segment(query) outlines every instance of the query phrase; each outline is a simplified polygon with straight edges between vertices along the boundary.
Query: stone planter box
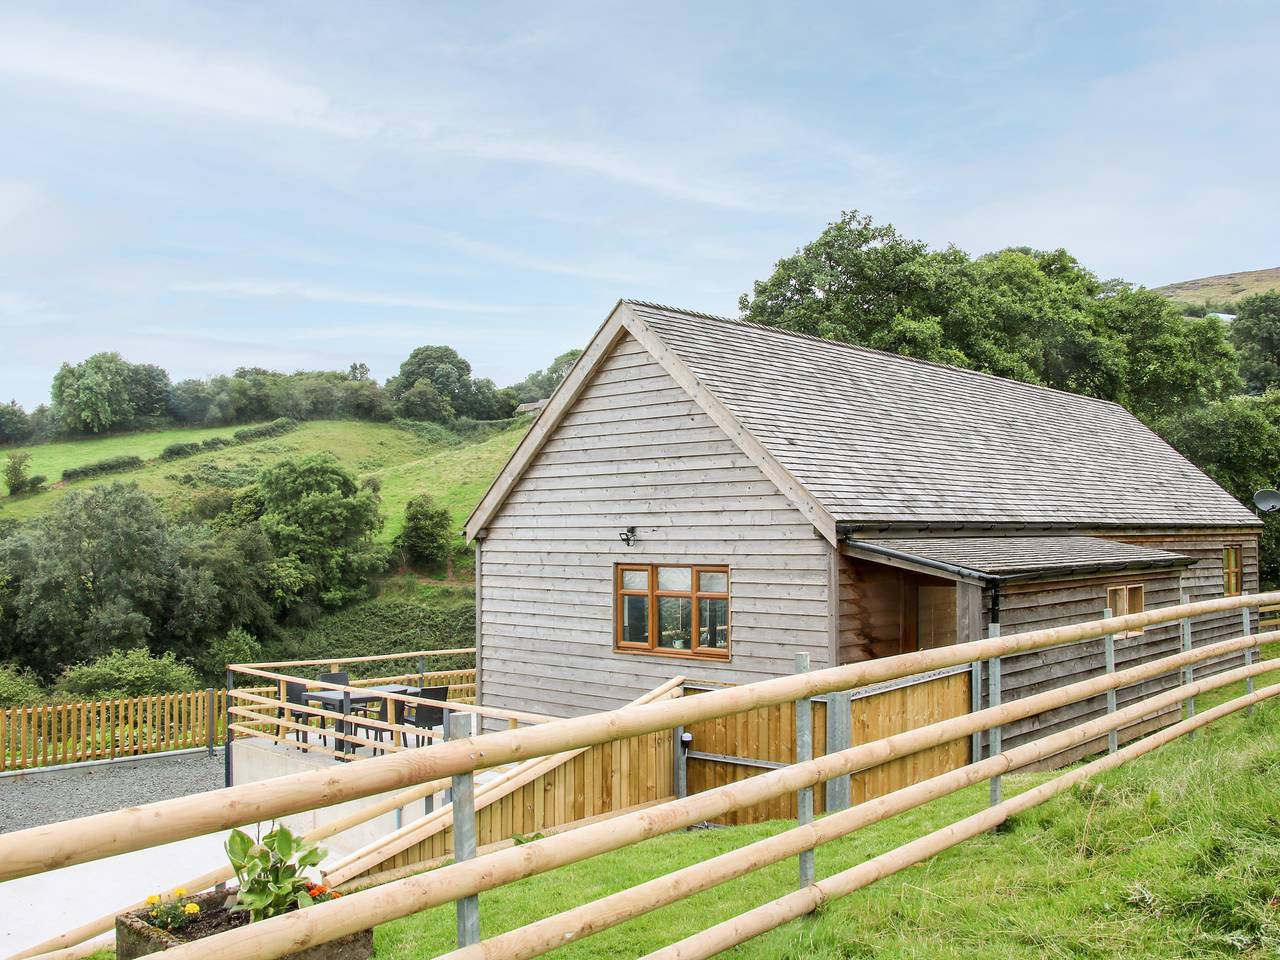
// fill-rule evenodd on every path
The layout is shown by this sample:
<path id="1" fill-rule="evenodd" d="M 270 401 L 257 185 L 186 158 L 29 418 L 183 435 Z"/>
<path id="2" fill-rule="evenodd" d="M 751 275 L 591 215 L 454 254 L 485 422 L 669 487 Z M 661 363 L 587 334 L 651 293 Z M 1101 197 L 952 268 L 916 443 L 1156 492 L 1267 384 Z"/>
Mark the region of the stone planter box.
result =
<path id="1" fill-rule="evenodd" d="M 147 922 L 148 909 L 118 916 L 116 920 L 116 960 L 131 960 L 169 949 L 187 942 Z M 325 944 L 321 944 L 285 956 L 296 960 L 369 960 L 373 952 L 373 933 L 371 929 L 344 936 Z M 201 908 L 202 913 L 208 913 L 222 908 L 230 895 L 226 892 L 213 891 L 193 897 L 183 898 L 183 902 L 196 902 Z"/>

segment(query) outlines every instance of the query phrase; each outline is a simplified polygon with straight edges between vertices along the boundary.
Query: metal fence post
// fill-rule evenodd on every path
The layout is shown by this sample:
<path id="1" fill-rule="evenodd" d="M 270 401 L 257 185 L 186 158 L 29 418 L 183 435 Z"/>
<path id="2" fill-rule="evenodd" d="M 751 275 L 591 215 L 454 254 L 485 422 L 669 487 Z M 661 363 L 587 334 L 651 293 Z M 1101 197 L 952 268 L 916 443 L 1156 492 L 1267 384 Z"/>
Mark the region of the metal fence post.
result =
<path id="1" fill-rule="evenodd" d="M 231 728 L 232 718 L 231 712 L 232 704 L 232 691 L 234 680 L 233 672 L 229 668 L 225 675 L 226 683 L 225 708 L 226 708 L 224 746 L 224 785 L 228 787 L 233 786 L 233 764 L 232 760 L 233 732 Z"/>
<path id="2" fill-rule="evenodd" d="M 446 742 L 451 739 L 454 712 L 448 708 L 442 708 L 442 740 Z M 443 792 L 442 805 L 449 805 L 452 801 L 452 788 L 446 788 Z"/>
<path id="3" fill-rule="evenodd" d="M 813 760 L 812 704 L 810 698 L 801 698 L 794 703 L 796 741 L 795 746 L 796 762 Z M 797 792 L 797 820 L 799 825 L 807 825 L 813 821 L 813 787 L 805 787 Z M 810 849 L 801 852 L 799 856 L 799 884 L 802 889 L 814 883 L 815 876 L 814 850 Z M 796 653 L 795 658 L 795 673 L 807 673 L 810 668 L 810 658 L 808 653 Z"/>
<path id="4" fill-rule="evenodd" d="M 1192 636 L 1191 621 L 1188 616 L 1181 619 L 1181 648 L 1184 653 L 1192 650 Z M 1192 683 L 1194 679 L 1194 664 L 1188 664 L 1182 668 L 1182 681 L 1184 685 Z M 1193 695 L 1185 700 L 1184 718 L 1189 719 L 1195 715 L 1196 709 L 1195 699 Z M 1183 605 L 1190 603 L 1187 593 L 1181 593 L 1180 600 Z M 1188 739 L 1194 739 L 1196 731 L 1191 731 L 1188 735 Z"/>
<path id="5" fill-rule="evenodd" d="M 1241 609 L 1242 619 L 1242 637 L 1250 637 L 1252 632 L 1251 623 L 1251 612 L 1247 606 Z M 1244 665 L 1247 667 L 1252 665 L 1254 661 L 1254 647 L 1244 649 Z M 1246 689 L 1248 694 L 1254 694 L 1254 680 L 1251 676 L 1246 679 Z M 1252 715 L 1254 708 L 1252 704 L 1246 708 L 1246 715 Z M 1242 590 L 1242 595 L 1247 594 L 1247 591 Z"/>
<path id="6" fill-rule="evenodd" d="M 1115 634 L 1108 633 L 1103 638 L 1105 671 L 1108 675 L 1114 674 L 1116 669 L 1115 648 Z M 1117 707 L 1117 692 L 1115 688 L 1109 688 L 1106 693 L 1106 709 L 1108 714 L 1115 714 Z M 1118 729 L 1112 729 L 1108 734 L 1108 753 L 1115 753 L 1118 748 Z M 1109 607 L 1103 610 L 1103 619 L 1110 619 L 1113 615 L 1113 610 Z"/>
<path id="7" fill-rule="evenodd" d="M 992 708 L 1001 706 L 1001 658 L 993 657 L 988 662 L 988 706 Z M 1002 752 L 1002 726 L 996 725 L 991 728 L 988 733 L 989 750 L 988 754 L 991 758 Z M 994 805 L 1001 803 L 1002 789 L 1001 777 L 997 775 L 990 779 L 990 804 Z M 999 638 L 1001 629 L 1000 622 L 989 624 L 988 634 L 989 638 Z"/>
<path id="8" fill-rule="evenodd" d="M 686 754 L 688 742 L 692 742 L 692 735 L 685 732 L 685 728 L 681 725 L 674 728 L 673 737 L 674 789 L 676 798 L 683 798 L 687 796 L 687 758 Z"/>
<path id="9" fill-rule="evenodd" d="M 452 776 L 454 858 L 456 862 L 472 859 L 477 855 L 477 829 L 474 799 L 474 779 L 472 771 Z M 456 900 L 457 940 L 459 948 L 479 943 L 480 938 L 478 895 L 472 895 Z M 466 738 L 469 734 L 469 715 L 456 712 L 450 719 L 449 729 L 450 739 Z"/>
<path id="10" fill-rule="evenodd" d="M 207 743 L 207 753 L 211 758 L 215 752 L 216 728 L 216 696 L 215 689 L 211 687 L 206 689 Z"/>
<path id="11" fill-rule="evenodd" d="M 827 754 L 848 750 L 852 745 L 851 691 L 833 692 L 827 696 L 826 726 L 827 732 Z M 846 774 L 827 781 L 825 788 L 826 810 L 828 814 L 848 808 L 851 803 L 851 776 Z"/>
<path id="12" fill-rule="evenodd" d="M 975 660 L 971 665 L 971 675 L 970 679 L 971 693 L 971 713 L 976 713 L 982 710 L 983 660 Z M 971 763 L 975 763 L 983 759 L 983 731 L 975 731 L 971 736 Z"/>

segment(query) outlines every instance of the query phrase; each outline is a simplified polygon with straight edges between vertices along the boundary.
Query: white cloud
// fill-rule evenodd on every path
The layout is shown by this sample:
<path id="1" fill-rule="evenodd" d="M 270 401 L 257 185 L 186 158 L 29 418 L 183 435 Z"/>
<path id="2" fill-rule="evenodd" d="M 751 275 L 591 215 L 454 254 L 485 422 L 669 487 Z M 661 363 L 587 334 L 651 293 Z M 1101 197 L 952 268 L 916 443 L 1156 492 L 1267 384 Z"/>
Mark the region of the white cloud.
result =
<path id="1" fill-rule="evenodd" d="M 0 72 L 143 98 L 171 105 L 242 118 L 311 129 L 347 137 L 364 137 L 374 132 L 370 123 L 338 112 L 328 94 L 316 86 L 290 79 L 264 66 L 192 49 L 99 33 L 90 34 L 42 23 L 8 19 L 0 21 Z"/>
<path id="2" fill-rule="evenodd" d="M 270 281 L 240 279 L 225 281 L 175 283 L 171 288 L 174 292 L 232 297 L 270 299 L 275 298 L 291 299 L 324 303 L 339 303 L 420 310 L 486 314 L 515 312 L 517 308 L 507 305 L 487 304 L 464 300 L 421 296 L 408 296 L 369 291 L 348 290 L 302 281 Z"/>

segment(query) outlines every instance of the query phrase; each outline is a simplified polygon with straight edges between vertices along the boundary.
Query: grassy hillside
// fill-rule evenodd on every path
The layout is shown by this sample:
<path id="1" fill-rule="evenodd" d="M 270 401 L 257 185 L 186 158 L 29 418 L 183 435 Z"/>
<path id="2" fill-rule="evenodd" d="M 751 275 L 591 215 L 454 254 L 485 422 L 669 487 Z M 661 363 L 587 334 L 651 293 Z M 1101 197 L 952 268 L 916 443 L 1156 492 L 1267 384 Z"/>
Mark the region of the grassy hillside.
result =
<path id="1" fill-rule="evenodd" d="M 1178 282 L 1159 287 L 1156 291 L 1171 299 L 1193 305 L 1234 300 L 1241 297 L 1280 288 L 1280 267 L 1267 269 L 1227 274 Z"/>
<path id="2" fill-rule="evenodd" d="M 449 508 L 455 521 L 461 525 L 526 429 L 521 424 L 477 442 L 469 442 L 441 431 L 439 437 L 425 437 L 394 425 L 355 421 L 310 421 L 286 435 L 165 462 L 155 460 L 134 471 L 60 484 L 43 493 L 0 499 L 0 517 L 30 518 L 47 509 L 68 491 L 118 479 L 131 481 L 176 507 L 194 491 L 211 485 L 237 486 L 251 481 L 259 470 L 281 458 L 328 450 L 361 477 L 373 475 L 382 479 L 383 512 L 388 522 L 378 537 L 387 542 L 398 532 L 406 500 L 419 493 L 430 492 Z M 135 455 L 152 460 L 170 443 L 203 439 L 212 436 L 229 436 L 236 427 L 201 430 L 169 430 L 23 447 L 32 455 L 31 472 L 45 474 L 56 483 L 63 469 L 121 455 Z"/>
<path id="3" fill-rule="evenodd" d="M 1017 818 L 997 833 L 985 835 L 824 908 L 815 917 L 786 925 L 725 955 L 734 957 L 839 960 L 874 957 L 907 960 L 1102 958 L 1274 957 L 1280 942 L 1280 793 L 1273 788 L 1280 766 L 1280 706 L 1271 701 L 1250 717 L 1237 715 L 1073 790 Z M 674 834 L 480 895 L 482 931 L 489 935 L 621 889 L 786 829 L 790 822 Z M 792 859 L 556 951 L 565 960 L 638 956 L 795 889 L 797 865 Z M 983 784 L 821 848 L 816 855 L 818 877 L 838 872 L 983 808 L 988 790 Z M 454 919 L 451 905 L 385 925 L 376 930 L 377 960 L 439 955 L 453 946 Z M 1021 792 L 1053 775 L 1042 773 L 1005 777 L 1005 796 Z"/>

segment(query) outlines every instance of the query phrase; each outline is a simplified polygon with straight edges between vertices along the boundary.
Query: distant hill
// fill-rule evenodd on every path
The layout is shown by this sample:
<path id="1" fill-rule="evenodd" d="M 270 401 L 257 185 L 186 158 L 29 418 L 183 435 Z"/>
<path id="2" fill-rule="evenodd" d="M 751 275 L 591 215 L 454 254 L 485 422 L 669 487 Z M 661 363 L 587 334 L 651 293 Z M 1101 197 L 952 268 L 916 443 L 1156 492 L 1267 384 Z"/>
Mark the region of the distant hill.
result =
<path id="1" fill-rule="evenodd" d="M 1173 300 L 1192 305 L 1202 305 L 1206 303 L 1218 303 L 1274 289 L 1280 289 L 1280 267 L 1220 275 L 1178 282 L 1155 288 L 1157 292 Z"/>
<path id="2" fill-rule="evenodd" d="M 197 490 L 214 485 L 234 487 L 251 481 L 258 470 L 282 458 L 327 450 L 361 477 L 375 476 L 381 480 L 382 511 L 387 522 L 377 539 L 388 542 L 401 528 L 406 500 L 419 493 L 430 493 L 449 510 L 455 525 L 460 527 L 527 429 L 526 421 L 494 424 L 497 432 L 473 437 L 459 436 L 435 424 L 424 424 L 420 433 L 391 424 L 341 420 L 304 422 L 294 431 L 279 437 L 169 461 L 157 459 L 162 449 L 170 443 L 231 434 L 235 427 L 142 432 L 30 446 L 32 473 L 46 474 L 53 485 L 44 493 L 0 498 L 0 517 L 28 518 L 46 510 L 69 491 L 118 480 L 135 482 L 143 489 L 177 508 Z M 141 469 L 64 483 L 57 482 L 63 469 L 121 455 L 136 455 L 147 461 Z M 10 449 L 0 449 L 0 462 Z"/>

